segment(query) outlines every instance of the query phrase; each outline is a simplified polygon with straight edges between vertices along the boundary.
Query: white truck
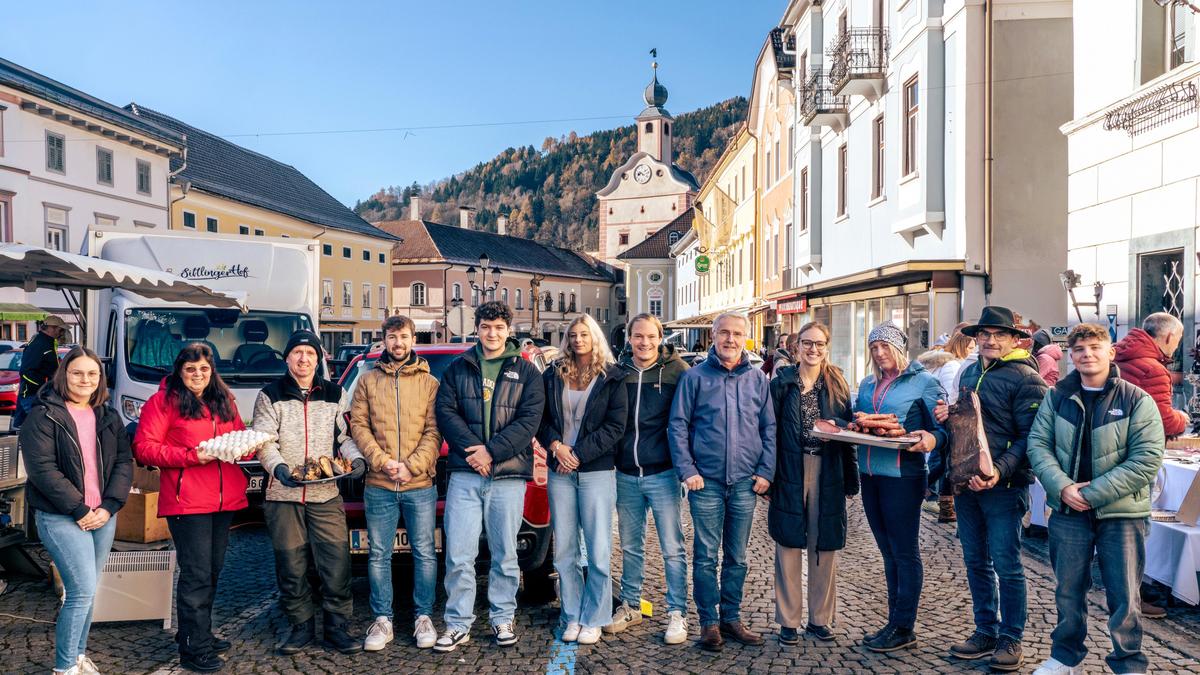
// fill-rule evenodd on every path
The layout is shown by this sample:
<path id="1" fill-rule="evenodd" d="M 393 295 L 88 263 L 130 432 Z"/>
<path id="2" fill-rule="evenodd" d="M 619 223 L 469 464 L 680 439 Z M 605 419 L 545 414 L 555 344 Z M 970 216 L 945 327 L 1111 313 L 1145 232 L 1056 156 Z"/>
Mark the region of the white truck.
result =
<path id="1" fill-rule="evenodd" d="M 302 328 L 317 331 L 319 274 L 318 244 L 316 240 L 186 233 L 145 234 L 132 232 L 88 231 L 83 254 L 115 262 L 171 273 L 218 291 L 239 296 L 248 312 L 150 299 L 119 288 L 87 291 L 82 307 L 86 313 L 88 345 L 109 362 L 110 403 L 120 412 L 126 423 L 137 422 L 143 405 L 169 373 L 180 347 L 191 342 L 204 342 L 213 349 L 219 374 L 235 394 L 239 412 L 248 424 L 258 391 L 286 370 L 282 353 L 291 332 Z"/>

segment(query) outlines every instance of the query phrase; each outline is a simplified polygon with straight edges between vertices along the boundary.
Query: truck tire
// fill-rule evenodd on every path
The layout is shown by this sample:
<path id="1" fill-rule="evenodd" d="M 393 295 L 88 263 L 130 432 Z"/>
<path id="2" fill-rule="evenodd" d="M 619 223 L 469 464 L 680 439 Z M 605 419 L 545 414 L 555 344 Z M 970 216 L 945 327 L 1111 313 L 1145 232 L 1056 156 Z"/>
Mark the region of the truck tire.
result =
<path id="1" fill-rule="evenodd" d="M 553 543 L 551 543 L 541 564 L 534 568 L 524 572 L 522 576 L 523 591 L 522 595 L 525 603 L 530 605 L 549 604 L 555 600 L 557 596 L 556 576 L 553 564 Z"/>

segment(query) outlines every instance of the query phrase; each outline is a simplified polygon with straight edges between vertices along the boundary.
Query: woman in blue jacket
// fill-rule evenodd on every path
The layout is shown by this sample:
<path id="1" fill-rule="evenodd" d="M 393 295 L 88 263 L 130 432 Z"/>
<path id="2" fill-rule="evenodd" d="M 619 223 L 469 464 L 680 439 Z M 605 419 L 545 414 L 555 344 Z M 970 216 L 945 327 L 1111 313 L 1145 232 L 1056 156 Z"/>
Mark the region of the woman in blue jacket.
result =
<path id="1" fill-rule="evenodd" d="M 884 628 L 865 638 L 866 648 L 878 652 L 890 652 L 915 644 L 914 628 L 916 613 L 923 582 L 923 571 L 918 542 L 921 508 L 926 486 L 926 453 L 946 444 L 947 436 L 931 412 L 944 394 L 938 380 L 917 362 L 910 362 L 907 356 L 907 335 L 890 321 L 872 329 L 868 339 L 873 373 L 861 381 L 855 411 L 873 414 L 894 414 L 906 431 L 920 435 L 922 440 L 904 451 L 865 445 L 858 446 L 862 501 L 869 525 L 883 557 L 888 593 L 888 621 Z"/>

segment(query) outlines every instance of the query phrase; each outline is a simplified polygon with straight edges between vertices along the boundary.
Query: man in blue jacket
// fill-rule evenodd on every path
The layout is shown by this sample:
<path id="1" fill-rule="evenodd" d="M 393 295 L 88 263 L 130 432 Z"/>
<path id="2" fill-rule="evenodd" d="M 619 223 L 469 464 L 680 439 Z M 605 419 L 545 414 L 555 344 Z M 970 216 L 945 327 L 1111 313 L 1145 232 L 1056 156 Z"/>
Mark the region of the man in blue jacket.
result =
<path id="1" fill-rule="evenodd" d="M 746 628 L 739 616 L 747 568 L 746 553 L 757 496 L 767 494 L 775 467 L 775 417 L 769 394 L 769 379 L 761 370 L 752 367 L 744 350 L 750 326 L 746 316 L 727 312 L 717 317 L 712 327 L 713 345 L 705 362 L 681 375 L 671 409 L 668 438 L 673 464 L 687 489 L 694 530 L 693 592 L 701 624 L 701 648 L 719 652 L 723 647 L 723 634 L 746 645 L 763 645 L 762 637 Z M 719 589 L 716 572 L 718 554 L 724 552 Z"/>

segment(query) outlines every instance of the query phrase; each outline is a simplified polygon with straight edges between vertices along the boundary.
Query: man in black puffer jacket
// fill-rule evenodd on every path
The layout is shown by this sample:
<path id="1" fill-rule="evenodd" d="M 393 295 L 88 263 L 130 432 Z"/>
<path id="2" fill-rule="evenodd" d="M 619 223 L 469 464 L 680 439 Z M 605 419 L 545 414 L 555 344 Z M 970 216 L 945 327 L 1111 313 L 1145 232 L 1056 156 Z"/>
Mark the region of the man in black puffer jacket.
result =
<path id="1" fill-rule="evenodd" d="M 447 470 L 450 475 L 445 501 L 444 523 L 446 547 L 446 628 L 433 647 L 437 652 L 450 652 L 469 638 L 475 600 L 475 563 L 481 531 L 485 531 L 492 562 L 488 585 L 492 629 L 498 646 L 510 646 L 517 642 L 513 627 L 520 573 L 516 545 L 523 512 L 526 481 L 533 477 L 532 441 L 544 415 L 545 393 L 541 375 L 533 364 L 522 358 L 519 343 L 509 338 L 513 316 L 510 307 L 492 300 L 476 309 L 476 329 L 480 342 L 452 362 L 442 376 L 435 404 L 438 427 L 449 447 Z"/>
<path id="2" fill-rule="evenodd" d="M 1035 358 L 1016 344 L 1027 335 L 1015 327 L 1012 311 L 1003 307 L 984 307 L 979 324 L 962 328 L 962 333 L 976 339 L 980 358 L 964 369 L 959 383 L 964 391 L 972 390 L 978 394 L 983 426 L 994 467 L 991 478 L 976 476 L 955 499 L 958 530 L 973 603 L 975 631 L 968 639 L 949 648 L 951 655 L 963 659 L 977 659 L 991 654 L 990 668 L 1003 671 L 1019 670 L 1023 660 L 1021 641 L 1026 620 L 1026 587 L 1021 558 L 1022 519 L 1029 506 L 1028 486 L 1034 481 L 1026 453 L 1027 438 L 1047 388 L 1039 373 Z M 944 405 L 938 405 L 934 415 L 942 422 L 947 412 Z M 999 580 L 998 602 L 996 576 Z"/>

